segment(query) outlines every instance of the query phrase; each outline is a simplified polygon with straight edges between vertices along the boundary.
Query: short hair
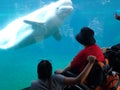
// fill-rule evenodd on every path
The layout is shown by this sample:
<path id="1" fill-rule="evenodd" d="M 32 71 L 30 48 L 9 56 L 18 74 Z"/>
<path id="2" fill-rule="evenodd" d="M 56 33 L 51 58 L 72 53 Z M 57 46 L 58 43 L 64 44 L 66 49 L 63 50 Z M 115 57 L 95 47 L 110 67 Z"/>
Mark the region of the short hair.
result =
<path id="1" fill-rule="evenodd" d="M 41 79 L 45 80 L 49 79 L 52 73 L 52 64 L 47 60 L 42 60 L 38 63 L 37 70 L 38 78 Z"/>

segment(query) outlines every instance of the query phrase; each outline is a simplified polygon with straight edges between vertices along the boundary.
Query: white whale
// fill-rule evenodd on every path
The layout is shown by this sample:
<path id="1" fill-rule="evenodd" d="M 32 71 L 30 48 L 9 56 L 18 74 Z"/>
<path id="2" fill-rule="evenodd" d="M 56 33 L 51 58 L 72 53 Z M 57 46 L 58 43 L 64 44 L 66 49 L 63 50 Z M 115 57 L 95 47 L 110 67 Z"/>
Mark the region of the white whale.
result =
<path id="1" fill-rule="evenodd" d="M 59 41 L 61 38 L 60 30 L 59 30 L 65 18 L 70 14 L 73 9 L 72 3 L 71 0 L 61 0 L 54 2 L 47 5 L 25 16 L 18 18 L 14 20 L 10 23 L 4 28 L 1 30 L 0 31 L 0 49 L 18 48 L 24 47 L 35 43 L 45 39 L 49 37 L 49 36 L 53 36 L 55 39 Z"/>

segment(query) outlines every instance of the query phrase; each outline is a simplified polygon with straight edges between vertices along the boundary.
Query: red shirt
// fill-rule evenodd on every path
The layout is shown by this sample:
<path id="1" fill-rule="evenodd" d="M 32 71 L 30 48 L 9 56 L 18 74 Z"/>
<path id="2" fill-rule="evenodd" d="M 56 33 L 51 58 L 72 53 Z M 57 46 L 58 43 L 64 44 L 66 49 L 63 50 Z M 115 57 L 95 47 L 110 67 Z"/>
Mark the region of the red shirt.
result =
<path id="1" fill-rule="evenodd" d="M 87 62 L 87 58 L 89 55 L 93 55 L 96 56 L 97 60 L 100 61 L 104 61 L 104 56 L 100 48 L 99 49 L 99 45 L 98 47 L 95 43 L 94 45 L 88 46 L 86 47 L 77 54 L 77 57 L 76 55 L 71 63 L 71 68 L 76 68 L 81 72 L 84 68 L 85 67 Z"/>

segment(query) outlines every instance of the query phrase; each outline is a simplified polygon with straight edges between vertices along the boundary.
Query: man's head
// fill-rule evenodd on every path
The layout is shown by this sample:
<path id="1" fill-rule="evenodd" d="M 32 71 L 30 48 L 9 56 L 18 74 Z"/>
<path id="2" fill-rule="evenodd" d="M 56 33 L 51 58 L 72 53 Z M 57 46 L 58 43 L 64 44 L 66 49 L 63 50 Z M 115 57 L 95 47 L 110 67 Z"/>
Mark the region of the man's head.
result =
<path id="1" fill-rule="evenodd" d="M 43 60 L 39 62 L 37 68 L 38 77 L 39 79 L 43 79 L 44 80 L 49 79 L 52 74 L 52 67 L 51 63 L 47 60 Z"/>
<path id="2" fill-rule="evenodd" d="M 96 40 L 94 38 L 94 31 L 88 27 L 83 27 L 80 31 L 76 36 L 76 40 L 80 43 L 86 46 L 88 46 L 92 45 L 96 43 Z"/>

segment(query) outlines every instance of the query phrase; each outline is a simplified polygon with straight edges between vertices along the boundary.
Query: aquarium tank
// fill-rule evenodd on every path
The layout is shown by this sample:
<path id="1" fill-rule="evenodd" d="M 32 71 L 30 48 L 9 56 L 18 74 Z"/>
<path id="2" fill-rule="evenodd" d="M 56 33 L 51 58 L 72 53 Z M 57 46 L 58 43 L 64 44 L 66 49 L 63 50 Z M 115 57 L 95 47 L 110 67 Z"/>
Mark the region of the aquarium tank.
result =
<path id="1" fill-rule="evenodd" d="M 115 44 L 120 43 L 120 21 L 115 19 L 115 13 L 120 14 L 120 0 L 5 0 L 0 0 L 0 90 L 20 90 L 31 85 L 31 81 L 37 79 L 37 73 L 36 71 L 38 62 L 42 59 L 47 59 L 51 62 L 53 67 L 53 71 L 60 69 L 64 69 L 71 61 L 74 57 L 83 47 L 83 46 L 76 41 L 75 37 L 82 27 L 87 26 L 94 30 L 95 34 L 96 43 L 101 47 L 110 47 Z M 62 2 L 65 1 L 65 3 Z"/>

